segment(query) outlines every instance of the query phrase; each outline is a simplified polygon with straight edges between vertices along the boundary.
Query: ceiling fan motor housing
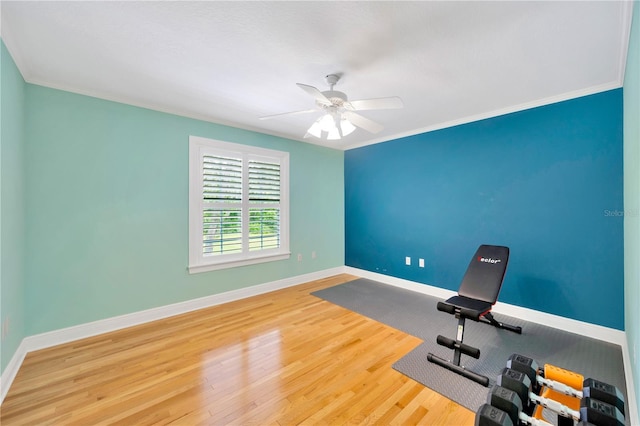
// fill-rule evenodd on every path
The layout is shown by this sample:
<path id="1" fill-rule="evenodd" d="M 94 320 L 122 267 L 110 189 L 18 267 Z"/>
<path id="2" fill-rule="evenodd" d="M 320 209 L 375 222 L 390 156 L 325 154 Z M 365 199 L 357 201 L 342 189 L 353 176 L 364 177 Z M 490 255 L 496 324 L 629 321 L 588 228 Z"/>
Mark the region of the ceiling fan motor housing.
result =
<path id="1" fill-rule="evenodd" d="M 338 91 L 328 90 L 330 91 L 325 91 L 321 93 L 331 102 L 333 106 L 342 107 L 345 102 L 347 102 L 347 96 L 345 93 Z"/>

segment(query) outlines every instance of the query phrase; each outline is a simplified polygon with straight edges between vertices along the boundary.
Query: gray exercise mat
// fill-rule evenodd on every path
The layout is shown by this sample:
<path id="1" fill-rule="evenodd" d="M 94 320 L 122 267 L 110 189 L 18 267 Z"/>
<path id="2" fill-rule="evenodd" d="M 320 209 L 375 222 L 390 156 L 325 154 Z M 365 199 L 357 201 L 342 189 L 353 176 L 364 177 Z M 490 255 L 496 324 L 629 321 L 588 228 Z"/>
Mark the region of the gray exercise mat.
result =
<path id="1" fill-rule="evenodd" d="M 446 359 L 452 359 L 453 351 L 435 343 L 438 333 L 454 339 L 457 321 L 452 315 L 437 311 L 436 304 L 441 299 L 365 279 L 358 279 L 312 293 L 316 296 L 422 339 L 424 343 L 392 365 L 394 369 L 473 411 L 477 410 L 486 400 L 488 392 L 511 354 L 517 353 L 533 358 L 541 365 L 547 363 L 571 370 L 616 386 L 626 398 L 626 391 L 622 351 L 619 345 L 609 343 L 499 314 L 494 314 L 498 321 L 522 327 L 523 331 L 521 335 L 485 324 L 466 321 L 464 342 L 481 350 L 481 356 L 478 360 L 462 355 L 462 363 L 465 367 L 490 378 L 491 382 L 489 389 L 426 360 L 429 352 Z"/>

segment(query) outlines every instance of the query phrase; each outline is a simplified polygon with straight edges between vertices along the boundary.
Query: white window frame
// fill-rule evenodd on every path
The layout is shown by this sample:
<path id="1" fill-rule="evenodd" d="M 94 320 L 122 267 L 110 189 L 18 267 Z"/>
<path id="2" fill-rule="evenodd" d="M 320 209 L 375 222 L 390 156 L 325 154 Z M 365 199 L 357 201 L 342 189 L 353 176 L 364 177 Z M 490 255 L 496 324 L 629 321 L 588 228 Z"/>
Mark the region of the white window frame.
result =
<path id="1" fill-rule="evenodd" d="M 188 267 L 189 273 L 196 273 L 281 260 L 290 259 L 289 238 L 289 153 L 246 145 L 232 143 L 195 136 L 189 136 L 189 263 Z M 205 155 L 220 155 L 242 159 L 243 169 L 243 188 L 242 207 L 243 227 L 248 227 L 249 208 L 255 207 L 249 202 L 246 182 L 249 178 L 246 172 L 249 159 L 260 157 L 267 160 L 280 162 L 280 244 L 278 248 L 253 251 L 248 251 L 248 233 L 243 232 L 243 248 L 242 253 L 207 255 L 203 254 L 203 214 L 205 206 L 203 199 L 203 178 L 202 163 Z"/>

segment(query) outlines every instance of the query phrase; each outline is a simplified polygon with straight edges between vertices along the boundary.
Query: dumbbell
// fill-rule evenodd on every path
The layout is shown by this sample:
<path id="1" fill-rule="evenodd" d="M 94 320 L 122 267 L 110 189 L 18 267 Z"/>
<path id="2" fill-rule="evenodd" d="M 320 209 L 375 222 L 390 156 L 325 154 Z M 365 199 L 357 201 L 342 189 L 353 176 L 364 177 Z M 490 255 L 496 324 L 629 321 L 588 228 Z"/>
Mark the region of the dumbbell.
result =
<path id="1" fill-rule="evenodd" d="M 480 407 L 476 413 L 475 426 L 506 426 L 511 425 L 526 424 L 534 426 L 552 426 L 548 422 L 534 418 L 526 414 L 523 410 L 523 405 L 521 400 L 517 393 L 513 391 L 497 385 L 496 384 L 488 395 L 487 403 Z"/>
<path id="2" fill-rule="evenodd" d="M 478 410 L 476 414 L 474 426 L 514 426 L 514 424 L 508 413 L 504 411 L 485 403 Z M 550 424 L 530 417 L 523 414 L 524 417 L 518 421 L 517 425 L 521 424 L 521 422 L 535 426 L 553 426 Z M 526 419 L 529 419 L 535 423 L 527 423 Z"/>
<path id="3" fill-rule="evenodd" d="M 580 425 L 613 426 L 625 426 L 625 419 L 618 408 L 612 405 L 590 397 L 585 397 L 581 402 L 581 406 L 580 410 L 581 414 L 581 420 Z"/>
<path id="4" fill-rule="evenodd" d="M 572 381 L 577 386 L 575 388 L 556 380 L 551 380 L 544 377 L 545 369 L 540 368 L 534 359 L 518 354 L 512 354 L 507 361 L 507 367 L 526 374 L 533 383 L 534 392 L 538 393 L 541 385 L 560 393 L 580 399 L 588 397 L 601 401 L 614 406 L 619 409 L 621 414 L 625 416 L 625 401 L 623 395 L 615 386 L 590 378 L 583 381 L 581 375 L 576 374 Z M 563 370 L 556 367 L 545 365 L 546 369 L 554 368 L 558 370 Z M 571 374 L 571 372 L 564 371 L 565 374 Z M 579 378 L 576 383 L 576 378 Z"/>
<path id="5" fill-rule="evenodd" d="M 564 417 L 572 418 L 574 420 L 593 424 L 599 426 L 624 426 L 625 421 L 619 410 L 614 406 L 590 397 L 584 398 L 581 402 L 581 406 L 580 411 L 574 410 L 552 399 L 541 397 L 532 392 L 532 386 L 531 381 L 527 375 L 521 372 L 507 368 L 503 368 L 501 375 L 497 379 L 497 384 L 516 393 L 523 404 L 523 411 L 530 412 L 524 407 L 527 401 L 551 410 Z"/>
<path id="6" fill-rule="evenodd" d="M 504 368 L 496 380 L 498 385 L 516 392 L 525 406 L 527 411 L 531 412 L 534 405 L 540 405 L 553 411 L 565 417 L 570 417 L 577 421 L 580 419 L 580 412 L 572 409 L 554 400 L 541 397 L 533 392 L 532 383 L 528 376 L 524 373 L 508 368 Z"/>

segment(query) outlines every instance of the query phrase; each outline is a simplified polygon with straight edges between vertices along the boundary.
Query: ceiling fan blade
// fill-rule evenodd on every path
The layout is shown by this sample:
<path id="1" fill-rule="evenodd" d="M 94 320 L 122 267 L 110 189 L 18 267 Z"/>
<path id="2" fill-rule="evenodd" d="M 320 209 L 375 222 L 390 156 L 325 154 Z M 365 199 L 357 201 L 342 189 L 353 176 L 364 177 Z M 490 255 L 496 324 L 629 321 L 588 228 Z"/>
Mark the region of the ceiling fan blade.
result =
<path id="1" fill-rule="evenodd" d="M 321 104 L 326 105 L 332 105 L 331 101 L 327 98 L 316 88 L 315 87 L 299 83 L 296 83 L 298 87 L 299 87 L 312 96 Z"/>
<path id="2" fill-rule="evenodd" d="M 259 117 L 260 120 L 264 120 L 269 119 L 285 116 L 295 115 L 309 113 L 313 112 L 317 112 L 319 110 L 314 108 L 314 109 L 303 110 L 299 111 L 290 112 L 282 113 L 271 115 Z"/>
<path id="3" fill-rule="evenodd" d="M 398 97 L 387 97 L 385 98 L 380 98 L 360 100 L 356 100 L 345 103 L 345 108 L 354 111 L 366 110 L 389 109 L 399 109 L 404 107 L 403 101 Z"/>
<path id="4" fill-rule="evenodd" d="M 362 115 L 350 111 L 346 111 L 341 115 L 348 120 L 354 125 L 367 131 L 371 133 L 378 133 L 385 128 L 380 124 L 362 116 Z"/>

